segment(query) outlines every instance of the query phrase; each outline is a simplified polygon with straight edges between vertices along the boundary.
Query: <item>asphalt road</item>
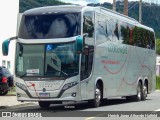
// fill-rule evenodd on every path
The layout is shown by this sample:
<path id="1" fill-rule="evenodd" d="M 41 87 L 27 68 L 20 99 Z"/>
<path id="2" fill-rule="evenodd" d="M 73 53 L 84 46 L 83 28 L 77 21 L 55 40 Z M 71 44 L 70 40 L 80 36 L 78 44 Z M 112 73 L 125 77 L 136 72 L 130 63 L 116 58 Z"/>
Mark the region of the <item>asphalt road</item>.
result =
<path id="1" fill-rule="evenodd" d="M 64 119 L 68 118 L 73 119 L 73 117 L 76 117 L 76 119 L 90 120 L 99 118 L 103 119 L 103 117 L 116 118 L 121 118 L 124 120 L 124 118 L 130 117 L 134 117 L 139 118 L 145 117 L 149 118 L 149 120 L 153 119 L 154 120 L 159 116 L 160 118 L 160 91 L 156 91 L 151 94 L 149 94 L 146 100 L 146 101 L 137 102 L 131 101 L 126 101 L 126 99 L 119 98 L 111 99 L 107 100 L 103 105 L 98 108 L 89 108 L 88 104 L 86 103 L 77 104 L 69 105 L 51 105 L 51 107 L 47 109 L 42 109 L 37 105 L 33 106 L 29 106 L 12 108 L 4 109 L 0 109 L 0 112 L 4 112 L 25 113 L 40 113 L 37 115 L 40 115 L 44 117 L 55 117 L 54 120 L 59 119 L 59 117 L 65 117 Z"/>

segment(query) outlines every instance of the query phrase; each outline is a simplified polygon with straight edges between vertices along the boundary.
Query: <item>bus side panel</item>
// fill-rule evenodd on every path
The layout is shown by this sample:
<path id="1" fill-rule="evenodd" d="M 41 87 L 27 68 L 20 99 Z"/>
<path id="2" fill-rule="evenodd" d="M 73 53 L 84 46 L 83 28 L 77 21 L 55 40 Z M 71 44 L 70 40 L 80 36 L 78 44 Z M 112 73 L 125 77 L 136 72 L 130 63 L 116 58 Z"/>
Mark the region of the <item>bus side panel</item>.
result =
<path id="1" fill-rule="evenodd" d="M 104 86 L 104 97 L 120 96 L 124 96 L 135 95 L 137 90 L 137 86 L 138 80 L 142 80 L 144 83 L 145 77 L 148 81 L 148 85 L 149 89 L 150 92 L 153 88 L 155 88 L 153 84 L 155 76 L 153 73 L 155 72 L 155 62 L 154 64 L 155 57 L 154 50 L 145 49 L 133 46 L 125 45 L 117 43 L 110 42 L 106 42 L 96 46 L 95 57 L 94 71 L 95 79 L 99 77 L 102 78 Z"/>
<path id="2" fill-rule="evenodd" d="M 129 57 L 127 53 L 128 49 L 128 47 L 124 45 L 118 45 L 118 43 L 109 42 L 109 41 L 105 43 L 103 43 L 101 44 L 96 46 L 95 59 L 94 74 L 98 77 L 102 77 L 103 82 L 104 86 L 104 97 L 109 97 L 113 96 L 126 95 L 128 91 L 126 90 L 127 86 L 126 84 L 122 84 L 125 73 L 126 72 L 128 59 Z M 120 53 L 119 53 L 115 50 L 118 49 L 116 48 L 121 49 Z"/>

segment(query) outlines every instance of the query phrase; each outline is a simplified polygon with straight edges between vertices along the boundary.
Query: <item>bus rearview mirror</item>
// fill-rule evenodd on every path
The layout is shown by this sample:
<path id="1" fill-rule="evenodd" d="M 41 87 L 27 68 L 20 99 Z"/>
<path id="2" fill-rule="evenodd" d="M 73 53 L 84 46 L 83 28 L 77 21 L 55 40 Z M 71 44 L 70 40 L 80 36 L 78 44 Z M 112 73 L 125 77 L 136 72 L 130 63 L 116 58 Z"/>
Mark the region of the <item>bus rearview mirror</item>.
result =
<path id="1" fill-rule="evenodd" d="M 8 55 L 9 47 L 9 43 L 10 43 L 9 39 L 5 40 L 4 40 L 2 44 L 2 52 L 4 56 L 7 56 Z"/>
<path id="2" fill-rule="evenodd" d="M 4 56 L 7 56 L 9 51 L 9 45 L 11 40 L 15 40 L 19 37 L 16 36 L 14 37 L 12 37 L 3 41 L 2 46 L 2 52 Z"/>
<path id="3" fill-rule="evenodd" d="M 79 36 L 77 36 L 76 39 L 76 45 L 77 53 L 81 53 L 83 49 L 83 37 Z"/>

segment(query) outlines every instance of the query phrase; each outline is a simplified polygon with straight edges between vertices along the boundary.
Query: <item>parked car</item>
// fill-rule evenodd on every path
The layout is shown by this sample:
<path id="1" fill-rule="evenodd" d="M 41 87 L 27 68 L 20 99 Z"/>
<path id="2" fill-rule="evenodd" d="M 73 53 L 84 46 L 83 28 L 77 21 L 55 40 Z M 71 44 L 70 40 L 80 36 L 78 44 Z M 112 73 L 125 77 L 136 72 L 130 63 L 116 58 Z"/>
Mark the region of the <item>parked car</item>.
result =
<path id="1" fill-rule="evenodd" d="M 0 95 L 3 96 L 1 95 L 6 95 L 10 89 L 11 88 L 14 86 L 13 76 L 7 68 L 5 67 L 0 66 Z"/>

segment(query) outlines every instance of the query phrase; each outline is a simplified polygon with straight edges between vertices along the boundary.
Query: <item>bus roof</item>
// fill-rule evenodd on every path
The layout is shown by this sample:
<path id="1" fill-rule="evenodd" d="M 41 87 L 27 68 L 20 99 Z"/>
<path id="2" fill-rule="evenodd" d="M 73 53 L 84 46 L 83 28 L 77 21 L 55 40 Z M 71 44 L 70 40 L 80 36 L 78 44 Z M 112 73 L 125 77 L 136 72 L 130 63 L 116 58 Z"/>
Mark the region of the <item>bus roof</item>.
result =
<path id="1" fill-rule="evenodd" d="M 70 12 L 81 12 L 82 8 L 86 7 L 85 6 L 75 5 L 60 5 L 56 6 L 49 6 L 36 8 L 28 10 L 25 12 L 24 13 L 25 15 L 30 14 L 28 15 L 43 14 L 50 14 L 60 12 L 67 12 L 65 13 Z"/>
<path id="2" fill-rule="evenodd" d="M 111 14 L 116 17 L 119 17 L 119 19 L 123 19 L 124 20 L 129 22 L 127 23 L 133 23 L 137 25 L 135 26 L 143 27 L 141 28 L 147 29 L 151 31 L 155 31 L 151 28 L 141 24 L 136 20 L 135 19 L 124 15 L 114 11 L 108 9 L 103 7 L 93 7 L 89 6 L 73 5 L 59 5 L 57 6 L 49 6 L 36 8 L 28 10 L 25 12 L 23 13 L 26 15 L 32 15 L 43 14 L 47 14 L 58 13 L 58 12 L 62 13 L 66 12 L 64 13 L 77 12 L 81 12 L 83 10 L 87 10 L 91 11 L 89 10 L 96 11 L 104 11 L 109 14 L 111 15 Z"/>

